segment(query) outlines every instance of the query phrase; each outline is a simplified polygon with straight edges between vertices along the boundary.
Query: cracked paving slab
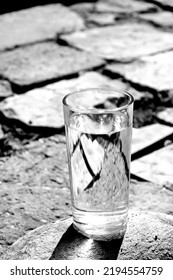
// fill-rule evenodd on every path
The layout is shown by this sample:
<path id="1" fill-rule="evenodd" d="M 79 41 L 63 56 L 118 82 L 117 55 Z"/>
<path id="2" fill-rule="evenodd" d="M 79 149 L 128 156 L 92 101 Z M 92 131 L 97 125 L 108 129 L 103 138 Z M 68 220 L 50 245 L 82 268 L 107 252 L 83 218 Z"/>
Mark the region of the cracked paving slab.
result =
<path id="1" fill-rule="evenodd" d="M 131 150 L 132 154 L 133 154 L 145 148 L 172 134 L 173 134 L 173 128 L 169 126 L 164 125 L 157 123 L 158 124 L 153 124 L 145 126 L 141 128 L 133 128 L 132 139 L 132 146 Z"/>
<path id="2" fill-rule="evenodd" d="M 131 172 L 136 175 L 140 177 L 155 183 L 169 185 L 169 184 L 173 186 L 173 174 L 172 170 L 173 162 L 173 144 L 169 144 L 169 145 L 163 148 L 153 152 L 148 155 L 144 156 L 139 159 L 135 160 L 131 162 Z"/>
<path id="3" fill-rule="evenodd" d="M 99 58 L 89 53 L 74 49 L 69 47 L 61 46 L 55 43 L 51 42 L 47 42 L 45 43 L 41 43 L 5 52 L 0 54 L 0 75 L 8 79 L 13 83 L 21 87 L 39 83 L 47 82 L 49 80 L 61 78 L 65 76 L 74 74 L 86 69 L 97 67 L 103 65 L 103 61 Z"/>
<path id="4" fill-rule="evenodd" d="M 117 73 L 125 77 L 125 79 L 141 86 L 150 88 L 156 90 L 158 93 L 162 91 L 168 91 L 166 99 L 173 99 L 173 78 L 172 80 L 173 72 L 173 51 L 168 51 L 150 56 L 146 56 L 142 58 L 141 57 L 139 61 L 135 61 L 131 63 L 125 64 L 115 64 L 109 65 L 105 68 L 113 73 Z"/>
<path id="5" fill-rule="evenodd" d="M 108 59 L 114 60 L 122 62 L 130 61 L 145 55 L 150 55 L 159 52 L 168 50 L 173 47 L 173 34 L 159 30 L 147 24 L 142 23 L 130 22 L 125 22 L 113 26 L 109 26 L 97 28 L 92 28 L 88 30 L 81 31 L 66 35 L 59 36 L 69 44 L 76 47 L 89 52 L 94 53 L 103 58 Z"/>
<path id="6" fill-rule="evenodd" d="M 8 13 L 0 16 L 0 39 L 1 37 L 0 46 L 1 50 L 8 48 L 12 48 L 16 46 L 51 39 L 56 39 L 58 34 L 67 33 L 73 32 L 84 28 L 84 23 L 82 18 L 77 14 L 73 11 L 66 7 L 60 4 L 49 4 L 51 5 L 39 6 L 19 11 Z"/>
<path id="7" fill-rule="evenodd" d="M 139 100 L 148 95 L 145 93 L 139 92 L 134 89 L 120 80 L 112 80 L 96 72 L 87 72 L 77 78 L 72 79 L 68 80 L 64 80 L 54 83 L 42 88 L 32 90 L 25 93 L 21 95 L 15 95 L 6 99 L 0 103 L 0 109 L 6 117 L 10 118 L 17 119 L 31 126 L 41 126 L 48 127 L 61 128 L 64 124 L 62 100 L 65 95 L 73 91 L 86 88 L 97 87 L 104 87 L 121 88 L 121 90 L 126 90 L 131 92 L 136 100 Z M 107 96 L 102 95 L 100 100 L 96 99 L 93 94 L 93 102 L 96 104 L 105 103 L 105 106 L 114 106 L 109 103 L 111 102 L 106 102 Z"/>

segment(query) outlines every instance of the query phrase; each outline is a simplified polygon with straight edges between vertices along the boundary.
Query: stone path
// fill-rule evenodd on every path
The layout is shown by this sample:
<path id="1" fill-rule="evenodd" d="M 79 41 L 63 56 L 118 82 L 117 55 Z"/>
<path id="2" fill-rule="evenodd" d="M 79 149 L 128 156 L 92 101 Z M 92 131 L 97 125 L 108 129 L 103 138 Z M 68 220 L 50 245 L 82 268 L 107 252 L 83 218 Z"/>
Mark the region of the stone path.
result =
<path id="1" fill-rule="evenodd" d="M 60 3 L 34 7 L 0 15 L 0 91 L 0 164 L 1 168 L 0 179 L 0 255 L 17 240 L 28 232 L 40 226 L 59 219 L 71 216 L 70 199 L 62 107 L 62 99 L 68 92 L 83 88 L 103 86 L 119 88 L 131 92 L 135 98 L 133 131 L 130 197 L 130 208 L 134 210 L 148 210 L 173 215 L 173 173 L 172 169 L 173 155 L 173 84 L 172 80 L 173 72 L 173 37 L 172 33 L 173 21 L 173 5 L 171 1 L 152 0 L 146 1 L 129 0 L 127 1 L 100 0 L 96 1 L 76 3 L 66 6 Z M 105 107 L 114 105 L 103 96 L 102 102 Z"/>

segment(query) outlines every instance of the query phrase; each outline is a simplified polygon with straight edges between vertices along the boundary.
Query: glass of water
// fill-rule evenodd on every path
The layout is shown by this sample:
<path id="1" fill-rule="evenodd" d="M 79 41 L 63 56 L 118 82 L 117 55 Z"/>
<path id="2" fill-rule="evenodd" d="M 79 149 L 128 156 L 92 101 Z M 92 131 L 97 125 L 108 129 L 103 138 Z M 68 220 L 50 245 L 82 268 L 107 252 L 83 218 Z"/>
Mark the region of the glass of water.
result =
<path id="1" fill-rule="evenodd" d="M 128 215 L 128 200 L 129 192 L 131 144 L 132 121 L 133 115 L 133 98 L 131 94 L 113 89 L 97 88 L 91 88 L 74 92 L 69 94 L 64 97 L 63 102 L 64 116 L 66 132 L 67 148 L 71 195 L 74 227 L 85 236 L 97 240 L 109 240 L 122 238 L 126 231 Z"/>

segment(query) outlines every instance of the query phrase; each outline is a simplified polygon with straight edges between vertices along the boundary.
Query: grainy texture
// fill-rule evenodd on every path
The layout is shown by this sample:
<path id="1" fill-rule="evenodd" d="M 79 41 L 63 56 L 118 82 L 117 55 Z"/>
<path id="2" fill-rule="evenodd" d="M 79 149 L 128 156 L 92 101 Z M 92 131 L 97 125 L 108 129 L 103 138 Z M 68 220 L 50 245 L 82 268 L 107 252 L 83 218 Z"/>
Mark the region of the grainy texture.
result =
<path id="1" fill-rule="evenodd" d="M 8 118 L 14 118 L 19 120 L 29 125 L 34 126 L 41 126 L 59 128 L 64 125 L 62 101 L 63 97 L 68 93 L 74 91 L 84 88 L 91 87 L 107 87 L 120 88 L 123 90 L 129 90 L 134 96 L 135 100 L 139 100 L 145 97 L 147 98 L 148 95 L 140 92 L 132 88 L 127 84 L 124 83 L 120 80 L 112 80 L 96 72 L 87 72 L 77 78 L 66 80 L 51 84 L 45 87 L 40 88 L 29 91 L 21 95 L 16 95 L 12 97 L 7 99 L 0 103 L 0 109 L 4 114 Z M 93 95 L 93 101 L 95 98 L 95 103 L 105 103 L 105 106 L 111 106 L 110 102 L 106 102 L 107 98 L 102 94 L 101 100 L 97 100 Z M 112 103 L 112 107 L 114 106 Z"/>
<path id="2" fill-rule="evenodd" d="M 173 100 L 173 82 L 172 78 L 173 72 L 173 51 L 167 51 L 169 52 L 164 52 L 160 54 L 156 54 L 151 56 L 146 56 L 139 60 L 140 61 L 135 61 L 134 63 L 124 64 L 114 64 L 107 67 L 108 69 L 114 73 L 118 73 L 123 76 L 128 80 L 136 84 L 139 84 L 144 87 L 148 87 L 157 91 L 157 92 L 162 91 L 168 91 L 170 92 L 167 97 Z"/>
<path id="3" fill-rule="evenodd" d="M 95 56 L 88 53 L 84 52 L 65 46 L 59 46 L 58 44 L 51 42 L 47 42 L 45 43 L 40 43 L 22 48 L 18 48 L 8 52 L 0 53 L 0 74 L 7 78 L 12 82 L 18 85 L 23 86 L 29 85 L 33 83 L 38 83 L 53 79 L 61 78 L 66 75 L 74 74 L 80 71 L 99 66 L 103 64 L 103 61 Z"/>
<path id="4" fill-rule="evenodd" d="M 12 48 L 16 46 L 23 45 L 34 42 L 38 42 L 44 40 L 52 39 L 56 39 L 58 34 L 67 33 L 84 28 L 84 24 L 82 19 L 79 15 L 72 11 L 71 11 L 64 6 L 60 4 L 51 4 L 53 5 L 39 6 L 28 9 L 15 12 L 8 14 L 0 15 L 0 27 L 1 25 L 0 34 L 1 41 L 0 44 L 0 49 Z M 11 28 L 13 28 L 13 31 L 11 35 Z"/>
<path id="5" fill-rule="evenodd" d="M 152 27 L 146 24 L 142 24 L 133 22 L 123 22 L 122 24 L 111 26 L 96 28 L 74 33 L 69 35 L 63 35 L 60 37 L 70 44 L 81 49 L 95 53 L 99 56 L 108 59 L 113 59 L 117 61 L 130 61 L 141 56 L 152 54 L 160 51 L 167 50 L 173 47 L 173 35 L 170 33 L 163 32 Z M 162 40 L 159 39 L 162 38 Z"/>
<path id="6" fill-rule="evenodd" d="M 131 212 L 129 216 L 128 228 L 121 246 L 117 257 L 117 246 L 118 240 L 111 242 L 96 242 L 90 239 L 79 237 L 75 239 L 75 232 L 71 229 L 74 236 L 67 240 L 64 237 L 64 243 L 62 235 L 68 230 L 72 221 L 70 218 L 63 221 L 45 225 L 27 234 L 12 245 L 2 257 L 2 259 L 25 260 L 36 260 L 50 259 L 52 254 L 56 249 L 56 253 L 52 259 L 56 259 L 57 253 L 58 259 L 79 259 L 108 259 L 111 255 L 111 259 L 140 260 L 166 260 L 173 259 L 172 237 L 173 233 L 173 218 L 168 215 L 149 212 Z M 61 240 L 60 246 L 61 258 L 58 255 L 58 244 Z"/>

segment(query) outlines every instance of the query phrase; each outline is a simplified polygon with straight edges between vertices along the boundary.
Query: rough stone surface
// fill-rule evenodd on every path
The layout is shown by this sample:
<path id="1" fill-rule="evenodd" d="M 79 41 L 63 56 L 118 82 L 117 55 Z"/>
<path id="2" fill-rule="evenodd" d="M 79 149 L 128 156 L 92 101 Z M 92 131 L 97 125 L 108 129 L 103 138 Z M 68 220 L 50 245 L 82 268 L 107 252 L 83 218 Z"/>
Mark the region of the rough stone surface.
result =
<path id="1" fill-rule="evenodd" d="M 171 144 L 167 146 L 141 158 L 133 161 L 131 164 L 131 172 L 149 181 L 161 184 L 169 185 L 173 185 L 173 174 L 172 170 L 173 162 L 173 144 Z"/>
<path id="2" fill-rule="evenodd" d="M 141 14 L 136 17 L 140 17 L 138 18 L 146 20 L 152 23 L 157 26 L 168 28 L 173 28 L 173 13 L 168 11 L 159 11 L 161 12 L 153 13 L 147 13 Z"/>
<path id="3" fill-rule="evenodd" d="M 120 80 L 112 80 L 102 75 L 95 72 L 89 72 L 80 76 L 80 77 L 68 80 L 64 80 L 47 86 L 43 88 L 33 90 L 21 95 L 16 95 L 12 97 L 7 99 L 0 103 L 0 109 L 6 117 L 18 119 L 25 123 L 29 125 L 36 126 L 56 127 L 61 128 L 64 124 L 62 102 L 63 97 L 68 93 L 74 91 L 84 88 L 93 87 L 103 87 L 105 86 L 111 88 L 111 87 L 129 91 L 133 94 L 134 98 L 138 100 L 146 95 L 145 94 L 137 91 L 129 86 L 130 85 L 124 83 Z M 94 102 L 97 104 L 101 102 L 105 103 L 107 97 L 102 96 L 102 100 L 99 100 L 93 96 Z M 106 106 L 109 106 L 108 101 Z"/>
<path id="4" fill-rule="evenodd" d="M 153 124 L 151 125 L 145 126 L 141 128 L 133 128 L 132 139 L 132 148 L 131 150 L 132 154 L 137 152 L 153 144 L 167 136 L 173 134 L 173 128 L 165 125 L 157 124 Z"/>
<path id="5" fill-rule="evenodd" d="M 67 8 L 60 4 L 51 4 L 53 5 L 39 6 L 28 9 L 10 13 L 11 14 L 5 14 L 0 16 L 0 27 L 1 25 L 0 34 L 1 41 L 0 44 L 0 49 L 11 48 L 15 46 L 31 43 L 37 41 L 37 42 L 42 40 L 55 39 L 58 34 L 67 33 L 84 28 L 84 24 L 82 19 L 79 15 Z M 11 29 L 11 28 L 13 28 L 13 33 Z"/>
<path id="6" fill-rule="evenodd" d="M 132 180 L 130 184 L 129 195 L 129 207 L 131 210 L 135 210 L 142 211 L 140 210 L 150 211 L 158 213 L 163 213 L 173 215 L 173 185 L 171 188 L 171 184 L 164 185 L 152 183 L 150 182 L 140 182 L 133 180 Z"/>
<path id="7" fill-rule="evenodd" d="M 84 238 L 80 235 L 77 235 L 74 230 L 70 228 L 72 221 L 71 219 L 66 219 L 62 221 L 45 225 L 29 233 L 14 243 L 2 257 L 2 259 L 24 260 L 37 260 L 50 259 L 52 254 L 56 250 L 58 256 L 58 247 L 60 250 L 61 259 L 110 259 L 143 260 L 168 260 L 173 259 L 172 237 L 173 233 L 173 218 L 169 215 L 147 212 L 130 212 L 128 226 L 127 230 L 117 257 L 117 246 L 118 240 L 104 243 L 94 241 L 90 239 Z M 64 235 L 64 239 L 62 236 L 65 232 L 68 236 L 68 231 L 72 232 L 74 236 L 67 240 Z M 54 253 L 55 257 L 52 259 L 56 259 L 56 254 Z"/>
<path id="8" fill-rule="evenodd" d="M 173 108 L 171 107 L 172 108 L 167 108 L 163 111 L 158 113 L 157 116 L 159 119 L 169 124 L 173 125 Z"/>
<path id="9" fill-rule="evenodd" d="M 0 178 L 0 195 L 1 199 L 0 214 L 0 243 L 2 247 L 13 244 L 12 243 L 27 232 L 50 221 L 54 221 L 57 219 L 71 215 L 70 204 L 70 197 L 66 151 L 65 136 L 57 136 L 59 135 L 34 141 L 23 148 L 12 156 L 2 157 L 0 160 L 1 171 Z"/>
<path id="10" fill-rule="evenodd" d="M 144 2 L 146 1 L 130 0 L 125 0 L 123 1 L 119 0 L 113 1 L 115 0 L 109 0 L 105 1 L 103 0 L 99 0 L 97 4 L 96 2 L 96 10 L 100 12 L 105 12 L 105 11 L 109 12 L 124 13 L 129 13 L 144 12 L 152 10 L 157 8 L 153 5 L 154 4 L 148 3 Z"/>
<path id="11" fill-rule="evenodd" d="M 173 48 L 173 35 L 170 33 L 163 32 L 156 29 L 146 24 L 142 24 L 133 22 L 126 22 L 119 25 L 96 28 L 74 33 L 69 35 L 62 35 L 61 38 L 69 43 L 74 46 L 92 53 L 96 53 L 97 55 L 107 59 L 114 59 L 118 61 L 127 61 L 132 60 L 141 56 L 151 54 L 168 49 Z M 162 38 L 162 40 L 159 39 Z"/>
<path id="12" fill-rule="evenodd" d="M 0 80 L 0 98 L 2 99 L 12 95 L 13 94 L 12 91 L 11 86 L 9 82 L 5 80 Z"/>
<path id="13" fill-rule="evenodd" d="M 169 51 L 163 53 L 144 57 L 139 60 L 132 63 L 126 64 L 116 64 L 110 65 L 106 68 L 108 69 L 115 73 L 118 73 L 122 75 L 128 80 L 132 81 L 134 83 L 142 85 L 140 86 L 148 87 L 154 89 L 158 91 L 166 91 L 166 90 L 170 91 L 170 96 L 173 97 L 172 92 L 173 86 L 173 82 L 172 78 L 173 74 L 173 51 Z"/>
<path id="14" fill-rule="evenodd" d="M 22 48 L 18 48 L 14 50 L 2 53 L 0 53 L 0 74 L 8 79 L 12 82 L 18 85 L 23 86 L 29 85 L 34 83 L 38 83 L 48 81 L 52 79 L 62 78 L 63 76 L 76 73 L 82 70 L 97 67 L 103 64 L 103 61 L 92 55 L 86 52 L 82 52 L 69 47 L 61 46 L 52 42 L 48 42 L 44 43 L 40 43 Z"/>

